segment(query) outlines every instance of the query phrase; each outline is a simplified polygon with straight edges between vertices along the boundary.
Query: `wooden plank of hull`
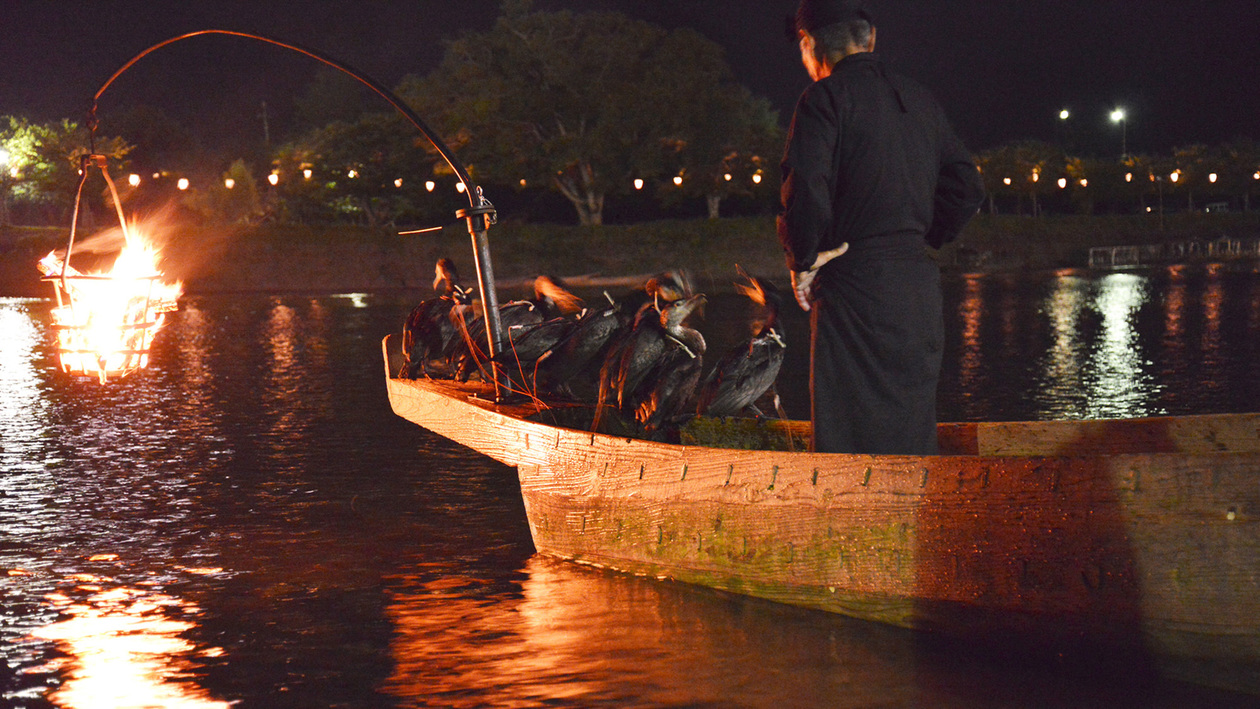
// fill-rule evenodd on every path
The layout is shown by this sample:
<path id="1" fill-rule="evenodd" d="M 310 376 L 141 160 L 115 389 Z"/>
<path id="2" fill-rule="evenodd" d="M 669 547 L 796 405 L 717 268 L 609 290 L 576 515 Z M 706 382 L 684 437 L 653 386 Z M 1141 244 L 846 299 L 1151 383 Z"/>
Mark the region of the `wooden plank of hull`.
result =
<path id="1" fill-rule="evenodd" d="M 1020 636 L 1050 647 L 1084 644 L 1137 650 L 1158 658 L 1173 676 L 1260 693 L 1260 455 L 1247 441 L 1248 417 L 1193 421 L 1183 429 L 1216 431 L 1199 439 L 1224 440 L 1219 431 L 1235 431 L 1242 452 L 1048 456 L 870 456 L 727 450 L 661 444 L 554 427 L 515 418 L 526 409 L 497 407 L 447 383 L 388 380 L 391 403 L 403 417 L 517 468 L 534 544 L 543 553 L 632 573 L 667 578 L 891 624 L 985 640 Z M 1111 422 L 1085 427 L 1082 439 L 1094 440 Z M 1019 439 L 1018 425 L 1009 424 L 1001 440 Z M 1071 445 L 1060 435 L 1054 445 Z"/>

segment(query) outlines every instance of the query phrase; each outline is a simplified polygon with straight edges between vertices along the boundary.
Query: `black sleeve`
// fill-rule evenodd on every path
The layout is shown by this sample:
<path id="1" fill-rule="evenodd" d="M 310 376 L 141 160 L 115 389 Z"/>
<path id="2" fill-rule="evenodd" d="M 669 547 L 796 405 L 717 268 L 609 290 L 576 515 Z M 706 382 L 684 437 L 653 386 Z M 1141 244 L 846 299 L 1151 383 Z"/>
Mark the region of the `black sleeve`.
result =
<path id="1" fill-rule="evenodd" d="M 947 123 L 943 123 L 943 148 L 934 204 L 932 223 L 925 237 L 928 244 L 937 249 L 956 238 L 970 219 L 976 214 L 982 204 L 985 195 L 982 179 L 973 158 L 949 127 Z"/>
<path id="2" fill-rule="evenodd" d="M 783 210 L 777 221 L 778 236 L 785 252 L 789 269 L 795 271 L 807 271 L 816 259 L 819 245 L 833 225 L 833 199 L 834 187 L 833 160 L 840 138 L 837 118 L 825 93 L 814 86 L 803 94 L 795 110 L 782 165 L 783 178 L 781 192 Z"/>

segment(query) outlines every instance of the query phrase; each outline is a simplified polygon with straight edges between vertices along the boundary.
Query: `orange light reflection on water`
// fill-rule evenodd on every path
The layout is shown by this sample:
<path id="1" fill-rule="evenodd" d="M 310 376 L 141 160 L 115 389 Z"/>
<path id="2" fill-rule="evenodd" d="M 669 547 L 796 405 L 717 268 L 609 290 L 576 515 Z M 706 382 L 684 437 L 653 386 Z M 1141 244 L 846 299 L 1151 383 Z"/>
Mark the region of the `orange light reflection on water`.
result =
<path id="1" fill-rule="evenodd" d="M 171 616 L 198 614 L 196 606 L 165 595 L 138 589 L 119 587 L 105 588 L 106 579 L 80 574 L 72 578 L 85 582 L 70 591 L 47 595 L 47 601 L 66 618 L 34 632 L 33 637 L 55 642 L 68 657 L 58 662 L 66 681 L 47 698 L 57 706 L 78 709 L 107 709 L 128 707 L 227 708 L 231 703 L 212 699 L 206 691 L 181 679 L 188 677 L 190 655 L 211 657 L 223 654 L 219 648 L 200 649 L 180 635 L 195 626 L 189 621 L 175 619 Z"/>
<path id="2" fill-rule="evenodd" d="M 1224 309 L 1225 291 L 1221 276 L 1223 270 L 1220 263 L 1207 264 L 1206 270 L 1208 279 L 1203 297 L 1203 316 L 1204 326 L 1202 347 L 1204 351 L 1213 352 L 1219 350 L 1221 343 L 1222 314 Z"/>
<path id="3" fill-rule="evenodd" d="M 974 274 L 966 276 L 963 295 L 958 306 L 963 325 L 962 335 L 963 349 L 960 365 L 960 382 L 966 389 L 974 383 L 977 373 L 981 366 L 981 345 L 980 330 L 982 310 L 982 299 L 980 278 Z"/>
<path id="4" fill-rule="evenodd" d="M 395 671 L 380 689 L 411 706 L 425 706 L 437 696 L 446 707 L 629 706 L 820 706 L 819 697 L 845 697 L 837 706 L 932 706 L 913 681 L 896 686 L 870 681 L 892 663 L 907 670 L 913 667 L 913 638 L 896 629 L 827 620 L 821 629 L 816 619 L 788 610 L 782 612 L 749 611 L 745 599 L 734 600 L 687 587 L 592 569 L 537 555 L 527 561 L 519 587 L 489 586 L 486 597 L 477 589 L 494 581 L 444 574 L 439 566 L 429 570 L 435 577 L 398 579 L 407 588 L 393 593 L 385 612 L 394 629 L 391 647 Z M 769 657 L 765 675 L 743 671 L 754 654 Z M 783 682 L 783 667 L 794 667 L 792 680 Z"/>

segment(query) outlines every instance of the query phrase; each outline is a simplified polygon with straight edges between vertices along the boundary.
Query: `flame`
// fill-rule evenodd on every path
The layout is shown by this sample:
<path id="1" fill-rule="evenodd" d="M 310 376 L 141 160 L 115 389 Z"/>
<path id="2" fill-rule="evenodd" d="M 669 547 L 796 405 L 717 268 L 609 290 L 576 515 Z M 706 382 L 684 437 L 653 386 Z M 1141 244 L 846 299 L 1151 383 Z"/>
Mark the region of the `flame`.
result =
<path id="1" fill-rule="evenodd" d="M 126 231 L 126 242 L 109 272 L 85 274 L 64 263 L 54 250 L 38 263 L 38 268 L 56 288 L 58 304 L 52 311 L 53 325 L 57 333 L 58 354 L 63 371 L 79 376 L 96 377 L 103 385 L 110 376 L 120 377 L 148 366 L 150 349 L 155 335 L 164 323 L 166 313 L 177 309 L 177 299 L 183 293 L 180 282 L 165 282 L 157 267 L 158 252 L 133 229 Z"/>

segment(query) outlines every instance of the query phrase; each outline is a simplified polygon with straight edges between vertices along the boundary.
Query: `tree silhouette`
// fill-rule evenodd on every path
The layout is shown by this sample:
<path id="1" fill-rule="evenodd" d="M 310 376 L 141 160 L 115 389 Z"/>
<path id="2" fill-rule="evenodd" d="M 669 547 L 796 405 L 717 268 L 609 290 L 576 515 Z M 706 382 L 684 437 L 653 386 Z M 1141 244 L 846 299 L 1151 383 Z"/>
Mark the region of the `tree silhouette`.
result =
<path id="1" fill-rule="evenodd" d="M 509 2 L 491 31 L 463 36 L 449 45 L 440 67 L 425 78 L 407 77 L 397 92 L 437 126 L 484 179 L 506 184 L 550 185 L 573 205 L 582 224 L 600 224 L 607 195 L 631 192 L 634 180 L 660 176 L 667 168 L 699 170 L 715 175 L 731 152 L 752 157 L 757 148 L 741 144 L 741 130 L 750 141 L 765 128 L 771 114 L 734 83 L 719 47 L 692 31 L 664 29 L 614 13 L 533 12 L 528 2 Z"/>
<path id="2" fill-rule="evenodd" d="M 283 200 L 267 205 L 274 216 L 285 220 L 306 222 L 345 218 L 372 226 L 390 224 L 416 215 L 421 203 L 431 201 L 423 185 L 432 176 L 434 159 L 428 152 L 427 142 L 392 114 L 366 114 L 353 123 L 333 122 L 276 151 L 272 169 L 279 175 L 273 194 Z"/>

